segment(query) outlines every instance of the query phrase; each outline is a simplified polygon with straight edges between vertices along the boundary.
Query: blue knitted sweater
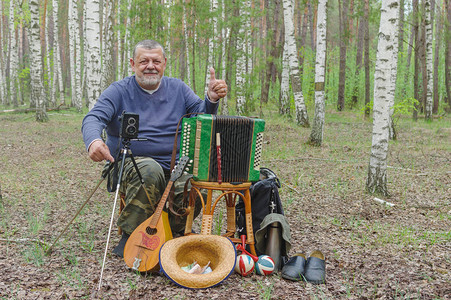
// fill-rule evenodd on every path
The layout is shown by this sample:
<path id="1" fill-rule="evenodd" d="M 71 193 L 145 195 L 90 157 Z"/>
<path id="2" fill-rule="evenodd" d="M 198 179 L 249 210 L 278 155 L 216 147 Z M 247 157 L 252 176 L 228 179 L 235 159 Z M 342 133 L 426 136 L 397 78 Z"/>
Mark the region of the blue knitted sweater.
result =
<path id="1" fill-rule="evenodd" d="M 193 112 L 202 112 L 215 115 L 218 107 L 218 102 L 214 103 L 207 98 L 203 101 L 181 80 L 163 76 L 159 88 L 152 94 L 147 93 L 138 84 L 134 76 L 130 76 L 112 84 L 102 93 L 93 108 L 84 118 L 82 124 L 82 132 L 84 142 L 87 148 L 93 140 L 101 138 L 102 131 L 105 127 L 108 138 L 106 142 L 113 157 L 116 157 L 118 152 L 123 146 L 119 137 L 120 125 L 119 118 L 123 111 L 139 114 L 139 131 L 138 138 L 147 139 L 144 141 L 131 141 L 131 150 L 134 156 L 142 156 L 151 157 L 157 161 L 165 170 L 169 170 L 177 123 L 183 115 Z"/>

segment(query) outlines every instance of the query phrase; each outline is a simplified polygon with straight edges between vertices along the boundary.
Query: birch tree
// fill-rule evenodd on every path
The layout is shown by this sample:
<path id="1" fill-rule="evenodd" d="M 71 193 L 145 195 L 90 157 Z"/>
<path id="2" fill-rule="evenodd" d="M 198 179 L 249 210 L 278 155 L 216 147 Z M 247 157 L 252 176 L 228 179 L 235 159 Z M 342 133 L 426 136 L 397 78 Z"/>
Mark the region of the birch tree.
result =
<path id="1" fill-rule="evenodd" d="M 214 51 L 215 47 L 214 38 L 216 36 L 217 28 L 217 19 L 215 15 L 218 5 L 217 0 L 211 0 L 210 11 L 213 16 L 211 20 L 213 26 L 213 30 L 212 34 L 209 38 L 208 44 L 209 43 L 208 49 L 206 69 L 206 74 L 205 87 L 204 94 L 207 94 L 210 77 L 210 71 L 209 73 L 210 67 L 214 66 Z"/>
<path id="2" fill-rule="evenodd" d="M 292 0 L 283 0 L 284 23 L 285 31 L 285 38 L 287 49 L 289 65 L 290 65 L 290 77 L 292 89 L 294 95 L 294 99 L 296 112 L 296 120 L 298 124 L 305 127 L 309 127 L 308 115 L 307 112 L 302 91 L 296 45 L 294 34 L 293 9 L 293 4 Z"/>
<path id="3" fill-rule="evenodd" d="M 427 87 L 425 103 L 425 117 L 426 121 L 432 121 L 432 114 L 433 100 L 432 96 L 433 84 L 433 78 L 432 74 L 433 68 L 433 41 L 432 34 L 433 36 L 432 29 L 432 15 L 431 0 L 424 0 L 425 10 L 425 41 L 426 63 L 426 67 Z"/>
<path id="4" fill-rule="evenodd" d="M 4 72 L 6 63 L 4 61 L 4 52 L 6 39 L 3 39 L 3 22 L 0 18 L 0 104 L 5 105 L 7 101 L 6 96 L 6 82 Z M 0 2 L 0 15 L 3 16 L 3 6 Z"/>
<path id="5" fill-rule="evenodd" d="M 186 3 L 184 3 L 183 6 L 183 22 L 184 40 L 185 48 L 186 62 L 187 85 L 191 85 L 191 75 L 189 47 L 189 39 L 187 25 L 187 18 L 188 16 L 186 10 Z"/>
<path id="6" fill-rule="evenodd" d="M 52 67 L 51 69 L 52 61 L 52 46 L 50 42 L 51 29 L 50 24 L 51 17 L 49 9 L 49 3 L 47 3 L 47 7 L 45 8 L 44 13 L 46 17 L 45 27 L 46 49 L 46 66 L 45 70 L 47 71 L 47 78 L 46 95 L 49 100 L 48 105 L 52 107 L 56 107 L 56 98 L 53 92 L 54 88 L 53 86 L 54 80 L 53 81 L 54 75 Z"/>
<path id="7" fill-rule="evenodd" d="M 289 68 L 290 68 L 288 58 L 288 48 L 285 40 L 282 61 L 282 71 L 281 75 L 280 94 L 279 99 L 280 97 L 279 113 L 282 115 L 286 114 L 290 114 L 290 100 L 289 77 L 290 73 Z"/>
<path id="8" fill-rule="evenodd" d="M 451 61 L 451 0 L 444 0 L 444 12 L 447 17 L 444 25 L 445 41 L 445 83 L 446 95 L 448 106 L 448 110 L 451 111 L 451 67 L 450 69 Z"/>
<path id="9" fill-rule="evenodd" d="M 82 111 L 82 98 L 81 75 L 81 58 L 80 43 L 79 20 L 77 8 L 77 0 L 69 0 L 69 16 L 68 20 L 69 30 L 70 65 L 71 79 L 71 90 L 72 104 L 76 107 L 78 111 Z"/>
<path id="10" fill-rule="evenodd" d="M 378 41 L 375 72 L 374 78 L 374 95 L 372 143 L 366 187 L 370 193 L 380 193 L 384 195 L 388 195 L 387 182 L 387 159 L 389 135 L 389 118 L 391 85 L 394 68 L 393 67 L 393 60 L 397 53 L 395 53 L 398 32 L 397 27 L 397 23 L 399 8 L 399 0 L 382 0 L 380 24 L 378 36 Z"/>
<path id="11" fill-rule="evenodd" d="M 246 101 L 247 79 L 247 73 L 246 75 L 247 68 L 246 64 L 247 52 L 248 46 L 247 45 L 249 28 L 250 28 L 250 18 L 249 13 L 250 5 L 250 1 L 243 1 L 240 11 L 240 17 L 245 20 L 241 25 L 239 31 L 236 47 L 238 57 L 236 65 L 237 65 L 236 76 L 236 91 L 237 98 L 236 109 L 238 115 L 242 115 L 245 110 Z"/>
<path id="12" fill-rule="evenodd" d="M 314 145 L 320 146 L 322 144 L 324 127 L 323 129 L 325 118 L 325 98 L 324 100 L 325 93 L 324 89 L 325 81 L 326 46 L 327 22 L 327 0 L 319 0 L 318 4 L 317 19 L 316 57 L 315 70 L 315 112 L 313 124 L 309 142 Z"/>
<path id="13" fill-rule="evenodd" d="M 46 111 L 43 81 L 42 79 L 43 75 L 43 64 L 41 56 L 40 24 L 39 22 L 40 18 L 39 13 L 39 0 L 29 0 L 30 17 L 29 36 L 29 42 L 31 63 L 30 64 L 31 88 L 31 100 L 35 103 L 36 109 L 36 120 L 40 122 L 47 121 L 48 117 Z"/>
<path id="14" fill-rule="evenodd" d="M 87 97 L 88 108 L 92 109 L 97 100 L 102 90 L 101 85 L 101 77 L 100 44 L 100 2 L 97 0 L 86 0 L 85 6 L 86 14 L 85 27 L 86 37 L 85 35 L 86 43 L 86 55 L 87 53 L 86 61 Z"/>
<path id="15" fill-rule="evenodd" d="M 117 32 L 116 30 L 117 40 L 117 63 L 116 65 L 117 69 L 116 76 L 116 80 L 120 80 L 122 78 L 123 74 L 123 47 L 122 49 L 123 44 L 123 40 L 122 29 L 121 31 L 122 26 L 117 26 Z M 119 24 L 121 23 L 123 19 L 121 14 L 122 10 L 121 9 L 123 0 L 118 0 L 117 9 L 116 16 L 117 14 L 117 19 Z"/>
<path id="16" fill-rule="evenodd" d="M 167 36 L 165 48 L 166 56 L 168 59 L 168 61 L 172 62 L 171 57 L 171 23 L 172 3 L 173 5 L 172 0 L 164 0 L 164 5 L 167 11 Z M 171 62 L 166 70 L 168 74 L 169 77 L 172 77 L 172 71 Z"/>
<path id="17" fill-rule="evenodd" d="M 114 18 L 114 6 L 116 1 L 103 1 L 103 28 L 101 28 L 102 43 L 101 48 L 101 52 L 103 55 L 101 73 L 102 73 L 100 83 L 100 90 L 104 90 L 115 80 L 113 56 L 114 48 L 114 30 L 113 26 Z M 99 12 L 102 8 L 102 6 L 98 0 L 95 1 L 99 3 L 100 7 Z M 100 61 L 100 55 L 99 57 L 99 63 Z"/>
<path id="18" fill-rule="evenodd" d="M 396 91 L 397 69 L 398 60 L 399 44 L 399 29 L 395 36 L 395 42 L 392 49 L 393 53 L 392 62 L 391 60 L 392 67 L 389 88 L 389 138 L 394 140 L 396 137 L 396 132 L 393 117 L 394 111 L 394 107 Z M 399 11 L 398 11 L 395 19 L 391 21 L 398 29 L 399 27 Z M 400 1 L 398 0 L 398 5 Z"/>
<path id="19" fill-rule="evenodd" d="M 62 74 L 61 53 L 60 49 L 59 36 L 59 31 L 60 25 L 59 27 L 58 8 L 58 0 L 52 0 L 53 16 L 53 33 L 54 37 L 53 48 L 53 83 L 52 87 L 53 87 L 52 93 L 56 99 L 57 89 L 57 83 L 59 87 L 59 100 L 62 105 L 64 102 L 64 88 Z"/>
<path id="20" fill-rule="evenodd" d="M 340 111 L 344 110 L 345 106 L 345 96 L 346 74 L 346 60 L 347 42 L 348 38 L 347 34 L 348 28 L 348 0 L 343 0 L 339 1 L 339 9 L 340 15 L 339 19 L 340 43 L 340 53 L 339 76 L 338 94 L 337 105 L 337 109 Z M 340 1 L 342 3 L 340 6 Z"/>
<path id="21" fill-rule="evenodd" d="M 226 42 L 228 39 L 229 33 L 229 29 L 224 26 L 223 26 L 221 30 L 222 42 L 222 52 L 223 58 L 221 62 L 222 62 L 222 78 L 226 79 L 226 61 L 225 57 L 226 51 Z M 221 113 L 224 115 L 229 115 L 228 104 L 228 96 L 226 95 L 221 101 Z M 225 1 L 222 1 L 222 19 L 225 20 Z"/>
<path id="22" fill-rule="evenodd" d="M 433 71 L 434 69 L 433 80 L 433 105 L 432 114 L 438 114 L 439 98 L 439 61 L 441 45 L 441 40 L 442 26 L 443 26 L 440 3 L 437 3 L 436 19 L 435 30 L 434 64 Z"/>
<path id="23" fill-rule="evenodd" d="M 15 15 L 15 9 L 16 5 L 14 0 L 10 0 L 9 18 L 10 34 L 10 45 L 9 52 L 10 60 L 9 67 L 10 89 L 11 102 L 15 108 L 18 106 L 17 88 L 18 84 L 18 68 L 19 64 L 18 51 L 18 44 L 16 36 Z"/>

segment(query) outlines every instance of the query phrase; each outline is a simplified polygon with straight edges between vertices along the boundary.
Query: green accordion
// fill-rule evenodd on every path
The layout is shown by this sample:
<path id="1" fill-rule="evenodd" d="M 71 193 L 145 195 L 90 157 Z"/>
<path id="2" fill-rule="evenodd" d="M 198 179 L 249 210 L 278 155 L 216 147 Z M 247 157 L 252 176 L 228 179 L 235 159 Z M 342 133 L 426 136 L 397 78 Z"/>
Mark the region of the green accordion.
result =
<path id="1" fill-rule="evenodd" d="M 192 162 L 188 172 L 193 175 L 194 180 L 198 181 L 223 182 L 250 182 L 259 181 L 263 139 L 263 133 L 265 125 L 265 120 L 238 116 L 221 116 L 204 114 L 189 118 L 184 118 L 182 122 L 182 126 L 180 146 L 180 157 L 188 156 Z"/>

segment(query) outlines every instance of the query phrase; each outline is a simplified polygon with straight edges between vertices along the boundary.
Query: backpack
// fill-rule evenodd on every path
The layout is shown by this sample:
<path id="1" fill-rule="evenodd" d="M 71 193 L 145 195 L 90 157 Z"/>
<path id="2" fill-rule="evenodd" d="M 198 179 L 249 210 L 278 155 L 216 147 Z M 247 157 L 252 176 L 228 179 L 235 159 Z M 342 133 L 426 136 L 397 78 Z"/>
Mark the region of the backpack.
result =
<path id="1" fill-rule="evenodd" d="M 253 232 L 255 237 L 256 231 L 260 229 L 260 225 L 266 216 L 271 213 L 276 213 L 284 215 L 283 209 L 278 190 L 281 187 L 280 182 L 274 172 L 266 168 L 260 168 L 260 180 L 252 184 L 250 188 L 251 202 L 252 220 Z M 239 237 L 240 236 L 247 233 L 246 229 L 245 210 L 244 201 L 240 198 L 235 208 L 236 218 L 236 226 Z"/>

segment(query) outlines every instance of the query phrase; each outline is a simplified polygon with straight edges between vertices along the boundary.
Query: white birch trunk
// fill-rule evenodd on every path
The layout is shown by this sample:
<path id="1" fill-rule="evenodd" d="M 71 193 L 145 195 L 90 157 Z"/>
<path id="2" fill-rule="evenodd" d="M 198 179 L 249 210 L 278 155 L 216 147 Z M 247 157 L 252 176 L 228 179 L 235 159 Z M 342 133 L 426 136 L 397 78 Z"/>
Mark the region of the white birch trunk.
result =
<path id="1" fill-rule="evenodd" d="M 296 119 L 298 124 L 305 127 L 309 126 L 308 116 L 307 111 L 304 100 L 302 90 L 300 79 L 299 64 L 297 54 L 296 44 L 294 36 L 293 11 L 293 4 L 292 0 L 283 0 L 284 23 L 285 29 L 285 38 L 287 46 L 288 54 L 288 58 L 290 66 L 290 76 L 292 88 L 294 96 L 295 107 L 296 111 Z"/>
<path id="2" fill-rule="evenodd" d="M 122 78 L 123 74 L 123 60 L 122 45 L 123 41 L 122 34 L 120 27 L 119 25 L 116 33 L 117 35 L 117 65 L 116 80 L 118 80 Z M 117 18 L 119 23 L 122 22 L 121 10 L 122 2 L 124 0 L 119 0 L 117 6 Z"/>
<path id="3" fill-rule="evenodd" d="M 23 62 L 24 44 L 23 38 L 24 36 L 24 23 L 25 21 L 22 17 L 18 25 L 18 55 L 19 67 L 22 62 Z M 23 81 L 18 78 L 17 87 L 17 94 L 19 105 L 23 105 L 24 103 L 24 95 L 23 91 L 25 85 Z M 22 15 L 24 12 L 22 8 L 23 7 L 19 7 L 19 15 Z"/>
<path id="4" fill-rule="evenodd" d="M 30 65 L 31 87 L 31 99 L 36 105 L 36 120 L 42 122 L 48 120 L 44 98 L 44 90 L 42 77 L 43 67 L 43 63 L 41 57 L 40 25 L 39 20 L 39 0 L 29 0 L 30 17 L 29 38 L 30 55 L 31 61 Z"/>
<path id="5" fill-rule="evenodd" d="M 47 8 L 45 28 L 46 50 L 46 60 L 47 64 L 45 69 L 47 72 L 47 86 L 45 87 L 46 91 L 46 98 L 50 100 L 49 101 L 50 107 L 55 107 L 56 105 L 56 100 L 55 95 L 53 92 L 53 86 L 55 74 L 53 73 L 53 69 L 51 68 L 53 59 L 51 54 L 52 50 L 52 46 L 49 39 L 50 35 L 50 31 L 51 29 L 49 25 L 50 23 L 50 12 L 48 6 Z M 54 53 L 53 56 L 54 58 Z"/>
<path id="6" fill-rule="evenodd" d="M 10 60 L 10 88 L 11 102 L 15 108 L 18 106 L 17 87 L 18 82 L 17 77 L 18 79 L 18 67 L 19 63 L 18 52 L 18 46 L 16 35 L 16 27 L 14 23 L 15 21 L 15 13 L 14 9 L 16 5 L 13 0 L 10 0 L 9 20 L 10 32 L 10 46 L 9 50 Z"/>
<path id="7" fill-rule="evenodd" d="M 186 2 L 183 6 L 183 26 L 185 42 L 185 46 L 186 64 L 186 69 L 187 79 L 186 83 L 190 86 L 192 85 L 191 76 L 191 68 L 190 59 L 189 44 L 189 40 L 187 27 L 187 23 Z"/>
<path id="8" fill-rule="evenodd" d="M 240 27 L 236 45 L 236 50 L 238 56 L 236 66 L 237 64 L 236 75 L 236 97 L 237 95 L 236 113 L 240 115 L 244 114 L 245 110 L 246 102 L 246 98 L 247 82 L 246 78 L 247 64 L 247 34 L 249 30 L 250 25 L 249 21 L 249 17 L 250 1 L 244 1 L 241 7 L 240 12 L 240 18 L 245 20 Z"/>
<path id="9" fill-rule="evenodd" d="M 286 42 L 284 44 L 282 63 L 281 83 L 280 88 L 280 114 L 284 115 L 285 114 L 289 114 L 290 112 L 290 97 L 289 74 L 289 69 L 288 52 Z"/>
<path id="10" fill-rule="evenodd" d="M 322 144 L 325 118 L 325 90 L 324 92 L 325 79 L 326 46 L 327 22 L 327 0 L 319 0 L 317 14 L 317 27 L 316 52 L 315 75 L 315 112 L 311 135 L 310 136 L 310 143 L 320 146 Z"/>
<path id="11" fill-rule="evenodd" d="M 69 26 L 69 37 L 70 59 L 71 81 L 71 92 L 72 102 L 78 111 L 82 111 L 82 106 L 81 65 L 80 37 L 79 28 L 79 20 L 77 8 L 77 0 L 69 0 L 69 16 L 68 20 Z"/>
<path id="12" fill-rule="evenodd" d="M 103 59 L 101 80 L 100 89 L 102 90 L 106 89 L 115 79 L 114 72 L 113 56 L 114 44 L 114 33 L 113 22 L 114 18 L 113 14 L 114 2 L 112 1 L 103 1 L 104 10 L 103 17 L 103 49 L 102 47 Z M 100 2 L 97 0 L 95 1 L 100 3 Z M 100 61 L 100 55 L 99 58 Z"/>
<path id="13" fill-rule="evenodd" d="M 214 37 L 216 37 L 217 27 L 217 19 L 215 16 L 211 21 L 213 25 L 213 33 L 209 38 L 209 44 L 207 61 L 206 72 L 205 89 L 204 94 L 207 94 L 210 77 L 210 73 L 209 70 L 214 64 L 214 51 L 215 47 L 214 42 Z M 218 5 L 217 0 L 212 0 L 211 3 L 210 10 L 211 14 L 214 14 L 217 9 Z"/>
<path id="14" fill-rule="evenodd" d="M 222 37 L 222 56 L 223 56 L 221 61 L 222 63 L 222 78 L 225 79 L 226 77 L 226 42 L 228 39 L 229 33 L 229 29 L 224 26 L 223 26 L 221 31 Z M 225 96 L 221 101 L 221 114 L 224 115 L 229 115 L 228 104 L 228 96 Z M 225 20 L 225 1 L 222 1 L 222 19 Z"/>
<path id="15" fill-rule="evenodd" d="M 89 110 L 91 110 L 100 95 L 102 90 L 101 83 L 101 77 L 100 42 L 100 2 L 97 0 L 86 0 L 85 6 L 86 14 L 85 27 L 86 37 L 86 53 L 87 55 L 85 59 L 86 63 L 86 67 L 87 101 Z"/>
<path id="16" fill-rule="evenodd" d="M 167 76 L 172 77 L 172 72 L 171 45 L 171 22 L 172 4 L 172 0 L 165 0 L 165 6 L 167 13 L 168 18 L 167 21 L 167 37 L 165 47 L 166 56 L 168 60 L 169 64 L 166 68 L 165 72 L 167 73 Z"/>
<path id="17" fill-rule="evenodd" d="M 390 89 L 389 96 L 389 139 L 396 139 L 396 133 L 393 119 L 396 90 L 397 71 L 398 57 L 399 41 L 398 43 L 399 31 L 398 29 L 393 35 L 395 42 L 393 46 L 393 56 L 391 64 L 391 69 L 392 67 L 391 73 L 389 89 Z M 399 28 L 399 9 L 397 13 L 395 19 L 389 21 L 397 28 Z"/>
<path id="18" fill-rule="evenodd" d="M 6 96 L 6 82 L 4 72 L 6 64 L 4 61 L 5 54 L 4 56 L 5 43 L 7 39 L 3 39 L 3 22 L 0 21 L 0 103 L 2 103 L 2 105 L 6 105 L 7 101 Z M 0 15 L 4 15 L 3 7 L 4 6 L 0 4 Z"/>
<path id="19" fill-rule="evenodd" d="M 130 30 L 129 28 L 131 23 L 130 14 L 129 12 L 131 11 L 132 0 L 127 0 L 127 9 L 126 16 L 127 14 L 125 31 L 124 44 L 124 53 L 129 53 L 130 53 L 130 57 L 132 56 L 131 51 L 132 46 L 129 44 L 131 43 L 130 38 Z M 132 75 L 132 71 L 127 59 L 124 58 L 123 62 L 124 72 L 127 76 L 131 76 Z M 128 55 L 126 54 L 123 56 L 128 57 Z"/>
<path id="20" fill-rule="evenodd" d="M 247 0 L 244 4 L 247 9 L 246 14 L 245 20 L 244 25 L 245 23 L 245 46 L 246 52 L 245 50 L 246 56 L 246 71 L 249 77 L 252 73 L 253 69 L 253 62 L 252 57 L 253 57 L 251 41 L 252 36 L 251 31 L 251 17 L 250 12 L 252 8 L 252 6 L 251 1 Z"/>
<path id="21" fill-rule="evenodd" d="M 378 40 L 374 86 L 373 124 L 372 143 L 366 187 L 370 193 L 380 193 L 384 195 L 388 195 L 387 184 L 387 176 L 386 172 L 389 136 L 389 115 L 391 96 L 392 91 L 390 86 L 392 81 L 392 73 L 394 69 L 392 64 L 394 57 L 398 54 L 394 52 L 397 42 L 396 37 L 398 33 L 397 26 L 397 21 L 399 10 L 399 0 L 382 0 L 381 16 Z"/>
<path id="22" fill-rule="evenodd" d="M 54 59 L 53 71 L 54 75 L 53 85 L 53 89 L 52 93 L 56 96 L 54 96 L 56 99 L 57 90 L 56 92 L 57 82 L 59 87 L 59 102 L 63 105 L 65 100 L 64 97 L 64 85 L 62 76 L 62 72 L 61 55 L 59 41 L 59 31 L 58 8 L 58 0 L 53 0 L 52 3 L 53 10 L 54 30 L 54 51 L 53 55 Z"/>
<path id="23" fill-rule="evenodd" d="M 426 60 L 427 89 L 425 105 L 425 119 L 428 121 L 432 121 L 433 94 L 433 59 L 433 43 L 432 20 L 431 15 L 432 13 L 431 0 L 424 0 L 425 10 L 425 38 Z"/>

